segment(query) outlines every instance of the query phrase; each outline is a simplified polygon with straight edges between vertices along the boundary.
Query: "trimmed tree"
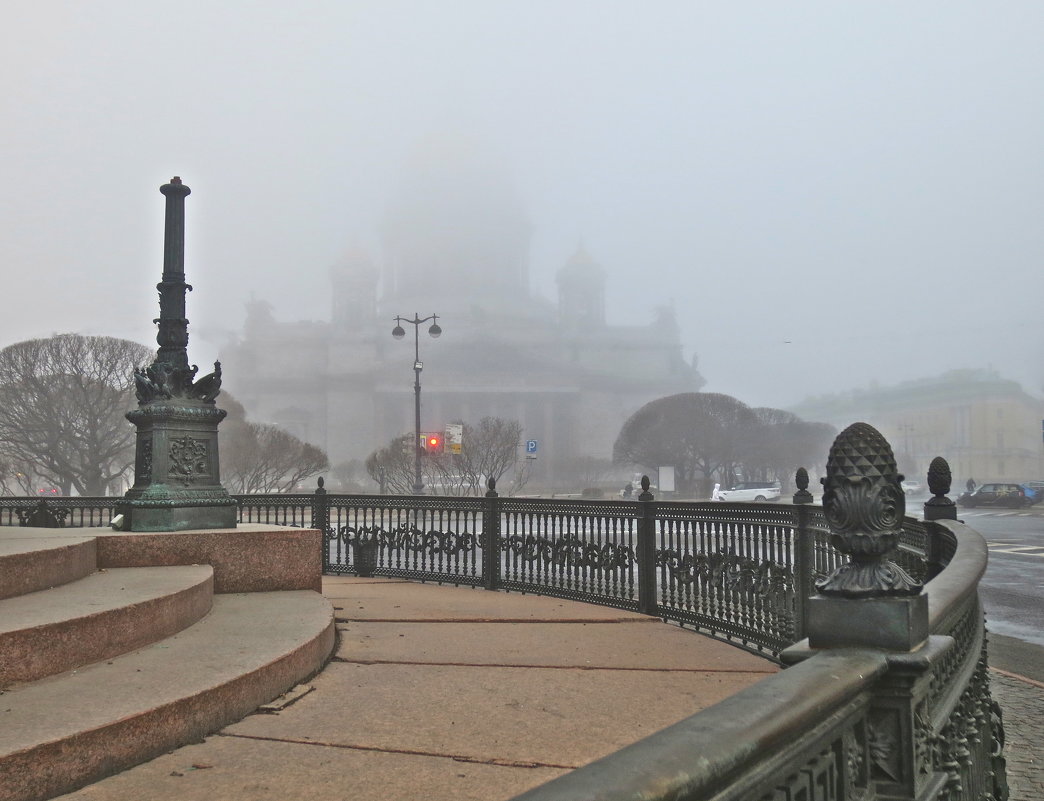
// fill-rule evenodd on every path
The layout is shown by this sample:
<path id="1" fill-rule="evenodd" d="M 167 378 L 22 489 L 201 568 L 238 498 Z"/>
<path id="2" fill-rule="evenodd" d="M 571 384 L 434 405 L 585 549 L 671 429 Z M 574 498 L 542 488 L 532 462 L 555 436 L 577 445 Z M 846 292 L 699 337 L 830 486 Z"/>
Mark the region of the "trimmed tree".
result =
<path id="1" fill-rule="evenodd" d="M 682 393 L 654 400 L 642 407 L 625 422 L 614 445 L 613 456 L 615 463 L 638 465 L 650 470 L 666 465 L 674 466 L 677 485 L 682 492 L 703 492 L 713 475 L 731 476 L 754 447 L 752 433 L 757 426 L 757 419 L 752 410 L 734 397 L 718 393 Z"/>

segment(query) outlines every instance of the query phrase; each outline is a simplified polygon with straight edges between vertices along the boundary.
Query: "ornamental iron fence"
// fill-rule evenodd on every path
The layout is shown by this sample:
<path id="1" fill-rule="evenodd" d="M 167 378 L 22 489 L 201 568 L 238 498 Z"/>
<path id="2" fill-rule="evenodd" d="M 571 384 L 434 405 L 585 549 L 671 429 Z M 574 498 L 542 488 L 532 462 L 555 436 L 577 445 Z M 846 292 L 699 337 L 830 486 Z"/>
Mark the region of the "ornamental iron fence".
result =
<path id="1" fill-rule="evenodd" d="M 905 516 L 893 462 L 843 458 L 832 451 L 823 503 L 669 503 L 653 499 L 645 478 L 639 499 L 612 501 L 500 498 L 492 482 L 484 498 L 330 494 L 321 485 L 313 495 L 237 495 L 239 522 L 316 528 L 324 532 L 322 560 L 325 573 L 387 576 L 552 595 L 647 613 L 718 636 L 781 662 L 789 668 L 659 733 L 520 796 L 519 801 L 661 799 L 735 801 L 780 799 L 962 801 L 1007 798 L 1001 710 L 989 693 L 985 628 L 977 586 L 986 564 L 986 544 L 977 533 L 956 521 L 947 480 L 925 507 L 925 520 Z M 0 525 L 105 526 L 119 499 L 51 498 L 43 507 L 33 498 L 0 498 Z"/>
<path id="2" fill-rule="evenodd" d="M 781 650 L 806 636 L 808 598 L 814 594 L 814 583 L 842 563 L 841 555 L 829 545 L 829 529 L 820 506 L 771 503 L 659 502 L 646 490 L 637 500 L 593 500 L 499 497 L 492 485 L 485 497 L 357 495 L 327 493 L 321 480 L 315 494 L 235 495 L 240 523 L 316 528 L 324 532 L 323 569 L 326 574 L 356 574 L 362 565 L 365 574 L 551 595 L 659 616 L 776 658 Z M 32 525 L 28 518 L 45 508 L 58 517 L 54 524 L 68 528 L 108 526 L 121 498 L 49 497 L 43 508 L 35 498 L 0 497 L 0 525 Z M 903 523 L 897 562 L 918 578 L 929 575 L 927 538 L 923 522 L 908 516 Z"/>
<path id="3" fill-rule="evenodd" d="M 326 574 L 355 574 L 362 558 L 366 574 L 545 594 L 657 615 L 774 657 L 803 635 L 806 616 L 805 603 L 815 579 L 827 574 L 837 561 L 826 542 L 827 530 L 817 507 L 764 503 L 662 503 L 646 491 L 638 501 L 499 497 L 492 485 L 484 498 L 429 496 L 346 495 L 327 493 L 322 487 L 312 496 L 238 496 L 241 522 L 315 527 L 324 531 L 323 567 Z"/>

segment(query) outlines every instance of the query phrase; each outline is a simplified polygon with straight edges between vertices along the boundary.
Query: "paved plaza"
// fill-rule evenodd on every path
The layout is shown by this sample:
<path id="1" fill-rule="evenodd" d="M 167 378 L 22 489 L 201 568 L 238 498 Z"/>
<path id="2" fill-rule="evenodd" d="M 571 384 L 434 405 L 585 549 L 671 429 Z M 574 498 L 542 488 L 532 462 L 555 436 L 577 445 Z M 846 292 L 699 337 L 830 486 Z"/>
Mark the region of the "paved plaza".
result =
<path id="1" fill-rule="evenodd" d="M 546 597 L 380 579 L 325 577 L 324 593 L 334 603 L 340 640 L 333 660 L 287 707 L 249 716 L 197 745 L 188 746 L 63 797 L 80 801 L 252 801 L 298 799 L 317 801 L 413 799 L 505 799 L 612 752 L 715 703 L 777 671 L 774 663 L 729 645 L 635 613 Z"/>
<path id="2" fill-rule="evenodd" d="M 773 663 L 729 645 L 638 614 L 552 598 L 380 579 L 325 577 L 324 593 L 335 605 L 340 640 L 333 660 L 320 674 L 277 703 L 205 739 L 63 797 L 75 801 L 259 801 L 266 799 L 322 801 L 418 799 L 506 799 L 605 755 L 711 705 L 777 671 Z M 1005 709 L 1012 801 L 1036 801 L 1044 796 L 1040 757 L 1044 708 L 1044 684 L 1008 671 L 991 673 L 994 690 Z"/>

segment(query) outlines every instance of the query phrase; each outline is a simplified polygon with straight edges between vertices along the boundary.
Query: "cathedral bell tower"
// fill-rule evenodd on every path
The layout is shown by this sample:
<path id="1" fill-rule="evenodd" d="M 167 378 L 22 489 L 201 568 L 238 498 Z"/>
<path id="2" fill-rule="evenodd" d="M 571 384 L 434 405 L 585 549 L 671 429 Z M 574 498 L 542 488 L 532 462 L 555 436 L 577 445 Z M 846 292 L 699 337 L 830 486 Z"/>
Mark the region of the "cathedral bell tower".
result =
<path id="1" fill-rule="evenodd" d="M 581 244 L 572 257 L 557 273 L 557 281 L 559 293 L 558 306 L 559 321 L 563 329 L 581 329 L 604 328 L 606 324 L 605 299 L 605 271 L 590 255 Z"/>

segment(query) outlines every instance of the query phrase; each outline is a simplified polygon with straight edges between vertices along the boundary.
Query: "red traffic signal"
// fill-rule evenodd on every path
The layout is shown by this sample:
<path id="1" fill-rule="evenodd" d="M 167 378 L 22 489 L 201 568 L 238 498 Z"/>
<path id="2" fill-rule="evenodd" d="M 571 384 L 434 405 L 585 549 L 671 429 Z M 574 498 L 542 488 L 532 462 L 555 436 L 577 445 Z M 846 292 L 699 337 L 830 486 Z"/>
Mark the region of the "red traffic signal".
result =
<path id="1" fill-rule="evenodd" d="M 442 435 L 438 433 L 427 433 L 421 435 L 421 447 L 426 450 L 436 452 L 442 450 L 444 441 Z"/>

